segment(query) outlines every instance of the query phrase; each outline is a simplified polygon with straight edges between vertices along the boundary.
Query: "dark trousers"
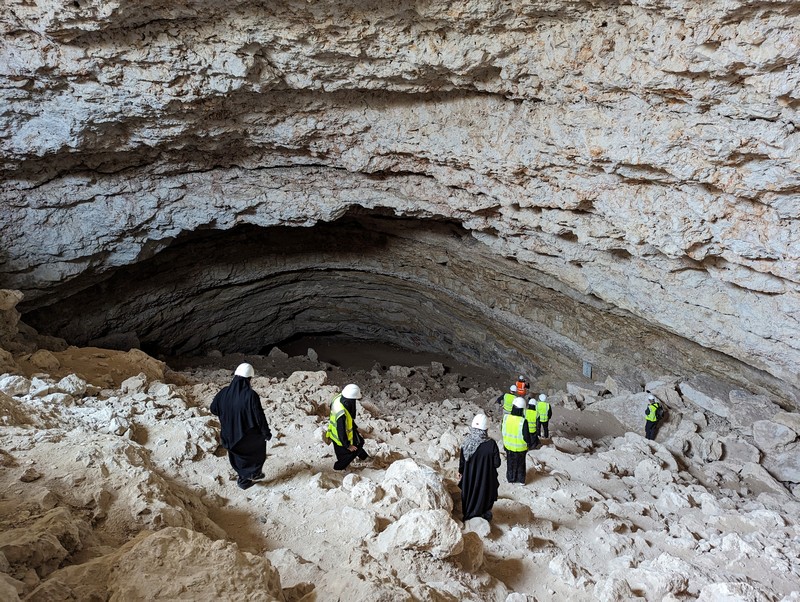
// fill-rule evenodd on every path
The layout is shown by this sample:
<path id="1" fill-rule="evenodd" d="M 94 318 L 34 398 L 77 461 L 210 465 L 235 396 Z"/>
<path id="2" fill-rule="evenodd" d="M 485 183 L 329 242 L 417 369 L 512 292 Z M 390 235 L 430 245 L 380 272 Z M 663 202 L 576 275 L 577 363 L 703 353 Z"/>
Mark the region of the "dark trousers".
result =
<path id="1" fill-rule="evenodd" d="M 657 429 L 657 421 L 651 421 L 647 420 L 645 427 L 645 433 L 646 439 L 651 440 L 655 440 L 656 433 Z"/>
<path id="2" fill-rule="evenodd" d="M 367 453 L 363 448 L 363 443 L 357 446 L 356 451 L 349 451 L 346 447 L 337 445 L 333 444 L 335 454 L 337 459 L 334 465 L 334 470 L 343 470 L 357 457 L 363 461 L 369 457 Z"/>
<path id="3" fill-rule="evenodd" d="M 525 483 L 526 473 L 526 461 L 527 451 L 517 452 L 506 449 L 507 470 L 506 474 L 508 483 Z"/>
<path id="4" fill-rule="evenodd" d="M 544 438 L 549 439 L 549 421 L 542 422 L 537 420 L 537 429 L 540 437 Z"/>

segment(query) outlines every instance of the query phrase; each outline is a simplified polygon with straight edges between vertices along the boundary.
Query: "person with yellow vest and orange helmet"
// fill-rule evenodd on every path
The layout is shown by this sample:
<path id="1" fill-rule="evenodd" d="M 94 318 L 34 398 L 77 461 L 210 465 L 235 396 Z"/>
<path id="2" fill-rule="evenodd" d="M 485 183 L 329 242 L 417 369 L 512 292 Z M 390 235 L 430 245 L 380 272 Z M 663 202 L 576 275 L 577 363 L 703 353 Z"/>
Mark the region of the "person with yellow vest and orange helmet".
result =
<path id="1" fill-rule="evenodd" d="M 526 457 L 528 449 L 534 447 L 534 442 L 524 415 L 526 405 L 525 398 L 517 397 L 513 403 L 511 413 L 503 416 L 502 429 L 503 442 L 506 453 L 507 470 L 506 474 L 508 483 L 525 483 L 526 475 Z"/>
<path id="2" fill-rule="evenodd" d="M 356 457 L 363 461 L 370 457 L 363 448 L 364 439 L 359 432 L 355 422 L 356 414 L 356 400 L 362 397 L 360 389 L 356 384 L 348 384 L 332 401 L 327 434 L 334 446 L 334 451 L 337 459 L 334 465 L 334 470 L 344 470 Z"/>

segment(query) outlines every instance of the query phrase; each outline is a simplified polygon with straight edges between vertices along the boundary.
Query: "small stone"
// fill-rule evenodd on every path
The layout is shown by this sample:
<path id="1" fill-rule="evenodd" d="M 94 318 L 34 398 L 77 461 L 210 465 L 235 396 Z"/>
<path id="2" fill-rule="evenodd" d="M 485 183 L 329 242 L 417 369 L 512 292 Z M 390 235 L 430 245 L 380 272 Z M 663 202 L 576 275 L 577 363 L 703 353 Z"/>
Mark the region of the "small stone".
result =
<path id="1" fill-rule="evenodd" d="M 59 381 L 56 386 L 58 390 L 74 397 L 81 397 L 86 394 L 87 388 L 87 382 L 74 374 L 70 374 Z"/>
<path id="2" fill-rule="evenodd" d="M 24 471 L 19 480 L 23 482 L 28 483 L 33 482 L 41 478 L 43 475 L 34 468 L 30 467 Z"/>

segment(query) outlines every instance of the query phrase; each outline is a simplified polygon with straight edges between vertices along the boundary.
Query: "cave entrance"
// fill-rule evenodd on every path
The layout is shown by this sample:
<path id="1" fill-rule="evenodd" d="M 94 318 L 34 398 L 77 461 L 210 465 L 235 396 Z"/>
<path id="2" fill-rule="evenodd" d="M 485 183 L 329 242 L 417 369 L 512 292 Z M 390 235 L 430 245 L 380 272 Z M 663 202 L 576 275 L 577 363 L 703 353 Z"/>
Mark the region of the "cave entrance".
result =
<path id="1" fill-rule="evenodd" d="M 155 356 L 193 356 L 212 352 L 262 354 L 275 346 L 305 355 L 310 337 L 325 359 L 375 364 L 439 361 L 446 365 L 482 367 L 490 371 L 540 373 L 532 339 L 521 333 L 507 305 L 517 263 L 499 258 L 456 222 L 407 219 L 354 209 L 339 220 L 310 227 L 258 227 L 245 224 L 226 231 L 206 229 L 178 236 L 169 246 L 152 257 L 102 275 L 83 275 L 69 284 L 79 291 L 24 314 L 27 321 L 42 332 L 64 338 L 73 344 L 118 348 L 139 347 Z M 357 349 L 369 347 L 368 354 Z"/>

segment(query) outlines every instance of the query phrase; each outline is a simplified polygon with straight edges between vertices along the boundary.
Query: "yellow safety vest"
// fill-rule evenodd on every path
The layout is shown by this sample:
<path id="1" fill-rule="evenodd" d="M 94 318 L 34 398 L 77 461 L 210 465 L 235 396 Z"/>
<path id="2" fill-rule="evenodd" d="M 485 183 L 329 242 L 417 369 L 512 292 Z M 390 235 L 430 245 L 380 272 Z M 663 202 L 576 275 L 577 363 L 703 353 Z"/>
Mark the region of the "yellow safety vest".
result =
<path id="1" fill-rule="evenodd" d="M 546 422 L 549 420 L 549 416 L 550 404 L 547 402 L 538 401 L 536 405 L 538 421 L 541 422 Z"/>
<path id="2" fill-rule="evenodd" d="M 351 416 L 344 407 L 341 401 L 341 394 L 339 394 L 331 401 L 331 412 L 328 427 L 328 436 L 336 445 L 343 446 L 349 445 L 353 440 L 353 420 Z M 346 415 L 346 438 L 347 444 L 343 443 L 337 429 L 338 420 L 342 415 Z"/>
<path id="3" fill-rule="evenodd" d="M 535 408 L 529 408 L 525 410 L 525 418 L 528 422 L 529 432 L 536 433 L 537 429 L 536 424 L 536 419 L 537 413 Z"/>
<path id="4" fill-rule="evenodd" d="M 651 422 L 655 422 L 658 420 L 657 415 L 657 411 L 660 404 L 654 403 L 648 406 L 648 411 L 646 415 L 646 420 Z"/>
<path id="5" fill-rule="evenodd" d="M 503 417 L 502 428 L 502 433 L 504 446 L 507 450 L 517 452 L 527 451 L 528 448 L 523 435 L 523 424 L 525 420 L 523 416 L 515 416 L 510 414 Z"/>
<path id="6" fill-rule="evenodd" d="M 510 414 L 512 409 L 514 400 L 516 399 L 516 395 L 509 393 L 505 393 L 503 400 L 503 410 L 505 414 Z"/>

